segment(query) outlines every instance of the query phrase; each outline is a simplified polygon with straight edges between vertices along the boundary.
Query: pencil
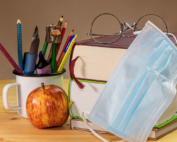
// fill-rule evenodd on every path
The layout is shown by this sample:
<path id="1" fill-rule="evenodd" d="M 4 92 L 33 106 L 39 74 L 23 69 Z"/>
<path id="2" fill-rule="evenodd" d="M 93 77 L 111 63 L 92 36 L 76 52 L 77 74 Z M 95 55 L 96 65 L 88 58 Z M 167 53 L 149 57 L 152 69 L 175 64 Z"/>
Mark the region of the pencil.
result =
<path id="1" fill-rule="evenodd" d="M 58 68 L 61 61 L 63 57 L 63 53 L 68 43 L 74 32 L 74 28 L 69 35 L 66 41 L 61 53 L 57 61 L 56 66 L 56 70 Z"/>
<path id="2" fill-rule="evenodd" d="M 18 48 L 18 64 L 20 69 L 23 70 L 23 56 L 22 53 L 23 55 L 22 50 L 22 39 L 21 26 L 21 22 L 19 18 L 17 21 L 17 34 Z"/>
<path id="3" fill-rule="evenodd" d="M 43 45 L 42 53 L 45 58 L 45 56 L 48 46 L 48 42 L 47 44 L 46 38 Z M 52 22 L 51 25 L 53 25 Z M 47 32 L 46 33 L 47 35 Z"/>
<path id="4" fill-rule="evenodd" d="M 67 21 L 66 21 L 61 31 L 61 40 L 60 44 L 59 42 L 57 46 L 56 57 L 57 57 L 61 44 L 61 43 L 63 39 L 66 29 L 67 25 Z"/>
<path id="5" fill-rule="evenodd" d="M 52 69 L 52 73 L 55 73 L 56 67 L 56 52 L 57 44 L 53 43 L 52 52 L 52 63 L 51 67 Z"/>
<path id="6" fill-rule="evenodd" d="M 52 44 L 49 52 L 48 59 L 46 59 L 50 62 L 51 62 L 52 56 L 53 44 L 52 42 Z M 53 24 L 52 22 L 50 26 L 53 26 Z"/>
<path id="7" fill-rule="evenodd" d="M 63 58 L 65 54 L 66 53 L 63 53 L 60 60 L 59 61 L 57 66 L 56 64 L 56 70 L 58 70 L 58 68 L 60 65 Z"/>
<path id="8" fill-rule="evenodd" d="M 50 63 L 52 59 L 52 73 L 56 72 L 55 71 L 54 69 L 56 69 L 56 56 L 57 44 L 53 43 L 50 50 L 48 58 L 48 59 Z M 63 17 L 62 15 L 58 22 L 58 27 L 60 30 L 61 33 L 61 28 L 63 21 Z"/>
<path id="9" fill-rule="evenodd" d="M 70 45 L 65 55 L 64 56 L 64 57 L 58 69 L 58 72 L 61 72 L 63 69 L 70 54 L 73 46 L 76 40 L 77 36 L 76 34 L 75 36 L 72 40 Z"/>
<path id="10" fill-rule="evenodd" d="M 12 58 L 6 50 L 0 42 L 0 49 L 1 51 L 7 59 L 18 73 L 24 73 L 22 71 Z"/>
<path id="11" fill-rule="evenodd" d="M 72 36 L 68 42 L 67 45 L 64 50 L 61 58 L 57 67 L 59 67 L 68 49 L 71 43 L 75 36 L 76 35 L 72 35 Z"/>
<path id="12" fill-rule="evenodd" d="M 61 16 L 58 22 L 58 26 L 60 26 L 61 28 L 63 21 L 63 16 Z"/>
<path id="13" fill-rule="evenodd" d="M 45 39 L 42 51 L 43 55 L 44 56 L 45 56 L 48 45 L 48 44 Z"/>
<path id="14" fill-rule="evenodd" d="M 52 56 L 53 44 L 55 43 L 52 43 L 51 46 L 48 57 L 47 61 L 48 60 L 50 62 L 51 62 Z"/>

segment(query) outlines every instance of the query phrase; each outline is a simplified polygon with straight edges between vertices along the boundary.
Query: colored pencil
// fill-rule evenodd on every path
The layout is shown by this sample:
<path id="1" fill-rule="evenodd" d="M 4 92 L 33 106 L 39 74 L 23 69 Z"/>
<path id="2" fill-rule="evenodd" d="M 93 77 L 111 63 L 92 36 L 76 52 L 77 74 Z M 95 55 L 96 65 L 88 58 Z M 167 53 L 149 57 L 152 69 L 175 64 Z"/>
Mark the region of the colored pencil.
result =
<path id="1" fill-rule="evenodd" d="M 22 53 L 23 55 L 22 50 L 22 39 L 21 26 L 21 22 L 19 18 L 17 21 L 17 34 L 18 48 L 18 64 L 21 70 L 23 70 L 23 56 Z"/>
<path id="2" fill-rule="evenodd" d="M 52 52 L 53 44 L 52 42 L 51 47 L 48 55 L 48 59 L 46 59 L 50 62 L 51 62 L 52 56 Z M 51 23 L 50 26 L 53 26 L 53 23 Z"/>
<path id="3" fill-rule="evenodd" d="M 49 52 L 48 59 L 46 59 L 50 62 L 51 62 L 52 56 L 53 47 L 53 43 L 52 42 L 51 47 Z"/>
<path id="4" fill-rule="evenodd" d="M 61 28 L 63 21 L 63 16 L 61 16 L 58 22 L 58 26 L 60 26 Z"/>
<path id="5" fill-rule="evenodd" d="M 15 62 L 6 50 L 0 42 L 0 49 L 1 51 L 7 59 L 18 73 L 23 73 L 23 72 Z"/>
<path id="6" fill-rule="evenodd" d="M 56 57 L 57 57 L 61 44 L 61 43 L 63 39 L 66 29 L 67 25 L 67 21 L 66 21 L 61 31 L 61 40 L 60 44 L 59 42 L 57 46 Z"/>
<path id="7" fill-rule="evenodd" d="M 43 45 L 42 53 L 45 58 L 45 55 L 48 47 L 48 43 L 47 43 L 46 38 Z M 51 23 L 51 27 L 53 24 Z M 49 55 L 48 58 L 49 58 Z M 52 52 L 52 51 L 51 52 Z M 49 53 L 50 54 L 50 53 Z M 51 54 L 52 54 L 52 53 Z"/>
<path id="8" fill-rule="evenodd" d="M 59 67 L 57 72 L 61 72 L 63 69 L 70 54 L 73 46 L 76 40 L 77 36 L 76 34 L 75 36 L 72 40 L 70 45 L 65 55 L 64 56 L 64 57 Z"/>
<path id="9" fill-rule="evenodd" d="M 67 45 L 64 50 L 61 58 L 59 62 L 59 65 L 56 67 L 59 67 L 68 49 L 71 43 L 75 36 L 76 35 L 72 35 L 72 36 L 68 42 Z"/>
<path id="10" fill-rule="evenodd" d="M 52 52 L 52 67 L 51 65 L 52 69 L 52 73 L 55 73 L 56 67 L 56 52 L 57 44 L 53 43 Z"/>
<path id="11" fill-rule="evenodd" d="M 42 51 L 44 57 L 45 55 L 47 50 L 48 44 L 45 39 L 43 46 L 43 47 Z"/>
<path id="12" fill-rule="evenodd" d="M 60 55 L 56 64 L 56 70 L 59 66 L 59 62 L 60 63 L 63 57 L 63 53 L 68 43 L 74 32 L 74 28 L 69 35 L 62 50 Z"/>

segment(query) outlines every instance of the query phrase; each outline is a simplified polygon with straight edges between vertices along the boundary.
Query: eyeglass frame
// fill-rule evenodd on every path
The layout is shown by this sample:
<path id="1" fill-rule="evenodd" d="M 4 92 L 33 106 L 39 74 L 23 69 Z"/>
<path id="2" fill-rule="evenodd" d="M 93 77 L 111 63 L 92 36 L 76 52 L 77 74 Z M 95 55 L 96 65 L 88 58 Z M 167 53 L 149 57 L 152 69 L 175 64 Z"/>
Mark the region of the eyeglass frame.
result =
<path id="1" fill-rule="evenodd" d="M 138 24 L 141 19 L 147 16 L 150 16 L 151 15 L 159 17 L 164 23 L 166 28 L 167 34 L 168 36 L 168 28 L 166 23 L 163 18 L 158 15 L 154 14 L 149 14 L 143 15 L 143 16 L 139 18 L 137 22 L 130 25 L 127 23 L 125 21 L 123 25 L 118 18 L 114 15 L 110 13 L 103 13 L 99 15 L 98 15 L 93 21 L 91 25 L 90 33 L 87 33 L 87 35 L 90 35 L 94 41 L 95 41 L 101 44 L 110 44 L 115 42 L 119 40 L 122 36 L 127 37 L 132 37 L 136 35 L 132 35 L 126 36 L 128 35 L 123 35 L 122 33 L 127 30 L 130 29 L 134 30 L 134 32 L 136 31 L 137 27 Z M 95 21 L 98 17 L 102 16 L 103 15 L 110 15 L 114 17 L 119 22 L 121 31 L 119 31 L 119 34 L 111 34 L 113 35 L 107 34 L 95 34 L 93 33 L 92 35 L 92 28 Z M 109 42 L 100 42 L 96 40 L 93 36 L 93 35 L 100 36 L 119 36 L 119 38 L 113 41 Z M 124 26 L 126 26 L 125 30 L 124 27 Z"/>

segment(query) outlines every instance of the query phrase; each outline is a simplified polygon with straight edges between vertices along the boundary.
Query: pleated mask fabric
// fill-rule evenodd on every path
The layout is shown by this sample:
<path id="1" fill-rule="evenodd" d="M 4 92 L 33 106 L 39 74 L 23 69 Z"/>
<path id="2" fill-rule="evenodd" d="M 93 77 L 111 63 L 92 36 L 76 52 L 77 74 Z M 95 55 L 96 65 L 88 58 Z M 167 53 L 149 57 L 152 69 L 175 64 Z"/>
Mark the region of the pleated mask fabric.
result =
<path id="1" fill-rule="evenodd" d="M 175 96 L 176 92 L 177 74 L 177 51 L 176 47 L 166 35 L 152 23 L 148 21 L 143 29 L 130 46 L 114 70 L 106 85 L 88 116 L 87 119 L 98 125 L 121 138 L 129 142 L 145 142 L 147 138 L 153 127 L 163 113 L 170 104 Z M 82 117 L 85 117 L 84 112 Z M 102 138 L 103 141 L 107 141 L 105 140 Z"/>

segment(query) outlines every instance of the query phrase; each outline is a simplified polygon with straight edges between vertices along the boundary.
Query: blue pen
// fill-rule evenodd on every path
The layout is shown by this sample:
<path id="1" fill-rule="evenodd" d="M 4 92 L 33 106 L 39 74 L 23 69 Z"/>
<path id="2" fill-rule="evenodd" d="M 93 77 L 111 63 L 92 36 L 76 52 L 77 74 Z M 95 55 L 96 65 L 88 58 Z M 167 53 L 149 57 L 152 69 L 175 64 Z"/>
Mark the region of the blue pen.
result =
<path id="1" fill-rule="evenodd" d="M 24 73 L 27 74 L 34 74 L 35 69 L 36 65 L 37 54 L 39 45 L 39 40 L 38 29 L 36 25 L 35 31 L 32 37 L 32 39 L 31 46 L 26 58 L 24 69 Z"/>

